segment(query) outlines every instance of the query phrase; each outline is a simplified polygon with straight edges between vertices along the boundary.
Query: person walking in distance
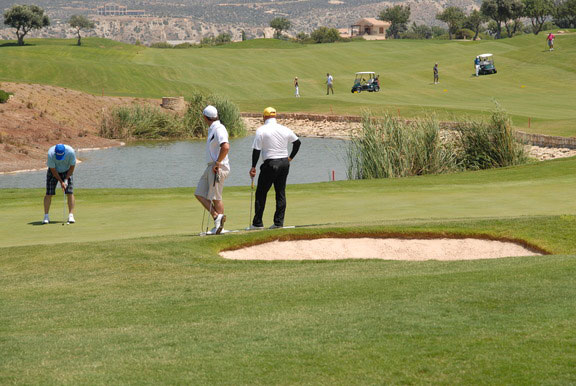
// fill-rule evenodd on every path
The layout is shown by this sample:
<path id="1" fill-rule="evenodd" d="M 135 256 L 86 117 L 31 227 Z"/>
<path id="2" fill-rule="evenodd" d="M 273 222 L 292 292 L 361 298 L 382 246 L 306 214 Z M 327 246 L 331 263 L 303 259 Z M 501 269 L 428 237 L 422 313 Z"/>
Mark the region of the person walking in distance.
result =
<path id="1" fill-rule="evenodd" d="M 74 213 L 75 203 L 75 198 L 73 192 L 73 175 L 76 163 L 76 156 L 74 150 L 71 146 L 63 144 L 58 144 L 48 149 L 47 164 L 48 169 L 46 177 L 46 193 L 44 199 L 44 218 L 42 223 L 47 224 L 50 222 L 49 213 L 52 198 L 55 194 L 55 190 L 58 182 L 66 195 L 69 212 L 68 217 L 68 223 L 75 223 Z"/>
<path id="2" fill-rule="evenodd" d="M 334 94 L 333 85 L 333 77 L 328 73 L 326 74 L 327 78 L 326 82 L 327 88 L 327 94 L 325 95 L 329 95 L 330 91 Z"/>
<path id="3" fill-rule="evenodd" d="M 475 69 L 475 76 L 477 77 L 479 76 L 480 64 L 480 60 L 478 56 L 477 56 L 474 61 Z"/>
<path id="4" fill-rule="evenodd" d="M 294 81 L 295 93 L 295 97 L 300 97 L 299 90 L 299 86 L 298 77 L 295 77 Z"/>
<path id="5" fill-rule="evenodd" d="M 549 51 L 553 51 L 554 49 L 554 43 L 555 35 L 554 35 L 550 32 L 546 39 L 547 39 L 547 43 L 549 48 Z"/>
<path id="6" fill-rule="evenodd" d="M 260 229 L 264 227 L 262 219 L 266 203 L 267 194 L 272 185 L 274 185 L 276 200 L 276 209 L 274 215 L 274 223 L 270 228 L 283 228 L 286 206 L 285 188 L 291 162 L 298 152 L 301 142 L 292 130 L 277 123 L 276 118 L 276 110 L 270 106 L 264 110 L 263 115 L 264 124 L 257 129 L 252 148 L 252 166 L 249 172 L 250 177 L 254 178 L 256 174 L 256 166 L 261 153 L 263 160 L 257 185 L 255 203 L 255 214 L 252 221 L 251 229 Z M 292 152 L 288 155 L 288 143 L 292 143 Z"/>
<path id="7" fill-rule="evenodd" d="M 206 158 L 207 166 L 198 183 L 195 193 L 195 197 L 210 214 L 214 220 L 214 228 L 209 232 L 212 234 L 220 234 L 226 220 L 222 196 L 224 183 L 229 173 L 230 169 L 228 155 L 230 147 L 228 137 L 228 133 L 224 125 L 220 122 L 217 109 L 213 106 L 209 105 L 203 111 L 203 118 L 205 122 L 209 126 L 206 145 Z"/>
<path id="8" fill-rule="evenodd" d="M 438 67 L 438 63 L 435 63 L 434 68 L 433 66 L 434 83 L 435 84 L 439 84 L 439 76 Z"/>

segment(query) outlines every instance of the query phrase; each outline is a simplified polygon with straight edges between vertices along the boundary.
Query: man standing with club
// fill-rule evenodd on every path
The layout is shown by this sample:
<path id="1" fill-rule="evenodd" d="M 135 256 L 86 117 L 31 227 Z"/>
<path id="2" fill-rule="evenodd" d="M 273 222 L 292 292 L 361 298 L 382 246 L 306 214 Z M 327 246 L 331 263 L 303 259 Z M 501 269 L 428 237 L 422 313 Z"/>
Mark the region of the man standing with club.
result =
<path id="1" fill-rule="evenodd" d="M 214 227 L 210 233 L 213 234 L 220 234 L 226 220 L 222 198 L 223 188 L 224 182 L 228 175 L 230 170 L 228 155 L 230 146 L 229 147 L 228 133 L 224 125 L 220 122 L 217 109 L 213 106 L 209 105 L 203 111 L 203 116 L 205 123 L 209 126 L 207 138 L 206 158 L 207 166 L 198 183 L 195 193 L 196 198 L 210 214 L 214 220 Z"/>
<path id="2" fill-rule="evenodd" d="M 272 185 L 274 185 L 276 198 L 276 208 L 274 216 L 274 223 L 270 228 L 283 228 L 286 204 L 285 188 L 291 162 L 299 150 L 301 143 L 295 133 L 288 128 L 277 123 L 276 118 L 276 109 L 269 107 L 263 111 L 263 125 L 257 129 L 253 144 L 252 161 L 252 166 L 249 172 L 250 177 L 254 178 L 256 174 L 256 166 L 261 153 L 263 157 L 263 162 L 260 168 L 260 173 L 257 186 L 255 204 L 255 213 L 250 229 L 263 229 L 263 223 L 262 219 L 266 203 L 267 194 Z M 288 143 L 292 143 L 292 152 L 288 155 Z"/>
<path id="3" fill-rule="evenodd" d="M 327 94 L 325 95 L 329 95 L 330 91 L 334 94 L 333 83 L 333 76 L 328 73 L 325 75 L 327 76 L 326 80 L 327 90 Z"/>
<path id="4" fill-rule="evenodd" d="M 43 224 L 50 223 L 49 214 L 52 198 L 55 194 L 55 188 L 59 182 L 64 194 L 66 194 L 69 212 L 68 219 L 69 224 L 75 222 L 74 216 L 75 200 L 73 192 L 73 175 L 76 163 L 76 156 L 72 147 L 64 144 L 57 144 L 48 150 L 47 164 L 48 168 L 46 179 L 46 194 L 44 198 L 44 215 Z"/>

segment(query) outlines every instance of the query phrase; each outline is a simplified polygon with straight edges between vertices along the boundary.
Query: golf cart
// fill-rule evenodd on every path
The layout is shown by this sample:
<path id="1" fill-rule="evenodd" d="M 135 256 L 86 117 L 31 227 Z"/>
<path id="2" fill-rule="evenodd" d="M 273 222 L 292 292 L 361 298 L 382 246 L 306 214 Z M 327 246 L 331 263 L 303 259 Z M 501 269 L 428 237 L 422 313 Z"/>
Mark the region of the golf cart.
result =
<path id="1" fill-rule="evenodd" d="M 373 92 L 377 92 L 380 90 L 380 86 L 379 75 L 377 75 L 373 72 L 357 72 L 355 75 L 355 79 L 354 84 L 351 91 L 353 93 L 359 93 L 363 91 Z"/>
<path id="2" fill-rule="evenodd" d="M 488 54 L 482 54 L 478 56 L 478 57 L 480 61 L 480 68 L 478 74 L 481 75 L 494 74 L 498 73 L 494 65 L 493 55 L 490 53 L 486 53 Z"/>

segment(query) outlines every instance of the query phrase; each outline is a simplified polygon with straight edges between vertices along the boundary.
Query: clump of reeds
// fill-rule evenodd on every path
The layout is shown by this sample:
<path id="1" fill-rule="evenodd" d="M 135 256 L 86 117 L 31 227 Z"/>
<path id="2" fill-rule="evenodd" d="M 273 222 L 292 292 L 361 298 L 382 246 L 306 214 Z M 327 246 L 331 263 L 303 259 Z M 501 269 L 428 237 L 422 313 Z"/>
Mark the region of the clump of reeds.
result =
<path id="1" fill-rule="evenodd" d="M 352 136 L 347 153 L 347 173 L 349 179 L 363 179 L 400 177 L 429 174 L 437 174 L 469 169 L 474 170 L 515 165 L 527 162 L 528 158 L 525 148 L 514 136 L 510 118 L 498 104 L 489 121 L 478 121 L 470 120 L 457 124 L 451 133 L 443 135 L 437 120 L 431 117 L 413 122 L 408 122 L 386 115 L 381 118 L 375 118 L 367 114 L 363 119 L 362 128 Z"/>
<path id="2" fill-rule="evenodd" d="M 441 139 L 438 122 L 432 118 L 410 123 L 387 115 L 381 118 L 375 118 L 365 114 L 361 130 L 353 135 L 348 150 L 348 179 L 363 179 L 397 177 L 442 173 L 457 170 L 458 164 L 456 155 L 451 144 Z"/>
<path id="3" fill-rule="evenodd" d="M 170 113 L 162 111 L 160 108 L 144 105 L 134 105 L 130 106 L 124 106 L 115 108 L 102 118 L 100 130 L 100 135 L 109 138 L 115 138 L 130 139 L 134 138 L 143 139 L 180 138 L 183 133 L 183 127 L 182 123 L 178 117 Z"/>
<path id="4" fill-rule="evenodd" d="M 467 169 L 475 170 L 516 165 L 526 163 L 528 158 L 525 148 L 522 143 L 515 138 L 510 117 L 497 103 L 496 108 L 489 121 L 475 121 L 469 120 L 459 124 L 456 128 L 458 134 L 457 139 L 460 152 L 460 157 L 462 165 Z"/>
<path id="5" fill-rule="evenodd" d="M 188 108 L 184 116 L 185 126 L 190 135 L 198 137 L 204 137 L 208 129 L 202 118 L 202 111 L 208 105 L 212 105 L 217 108 L 220 120 L 227 130 L 230 137 L 238 137 L 246 135 L 246 128 L 238 107 L 227 99 L 213 94 L 208 94 L 197 92 L 192 94 L 188 101 Z"/>
<path id="6" fill-rule="evenodd" d="M 136 105 L 114 108 L 101 119 L 100 135 L 107 138 L 126 139 L 184 139 L 205 137 L 208 128 L 202 117 L 202 110 L 209 104 L 214 105 L 218 110 L 221 121 L 226 127 L 231 138 L 246 135 L 246 128 L 236 105 L 224 98 L 218 96 L 195 93 L 188 99 L 189 105 L 184 114 L 177 114 L 163 110 L 157 107 L 142 105 Z"/>

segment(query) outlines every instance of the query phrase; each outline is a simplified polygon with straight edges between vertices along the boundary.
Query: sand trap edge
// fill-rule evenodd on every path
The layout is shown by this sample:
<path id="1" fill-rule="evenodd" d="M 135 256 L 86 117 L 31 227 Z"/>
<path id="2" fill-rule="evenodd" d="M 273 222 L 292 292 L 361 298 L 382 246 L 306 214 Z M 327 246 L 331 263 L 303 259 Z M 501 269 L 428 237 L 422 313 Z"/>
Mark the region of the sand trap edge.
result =
<path id="1" fill-rule="evenodd" d="M 521 246 L 532 252 L 544 255 L 551 255 L 551 252 L 539 246 L 522 239 L 517 238 L 496 236 L 483 233 L 418 232 L 398 232 L 376 231 L 354 232 L 342 232 L 330 231 L 312 234 L 308 233 L 291 233 L 269 235 L 263 234 L 262 237 L 248 242 L 244 242 L 222 249 L 217 253 L 237 250 L 274 241 L 286 241 L 309 240 L 328 238 L 342 238 L 346 239 L 359 238 L 375 238 L 386 239 L 391 238 L 411 240 L 412 239 L 465 239 L 469 238 L 482 240 L 508 242 L 516 244 Z"/>

